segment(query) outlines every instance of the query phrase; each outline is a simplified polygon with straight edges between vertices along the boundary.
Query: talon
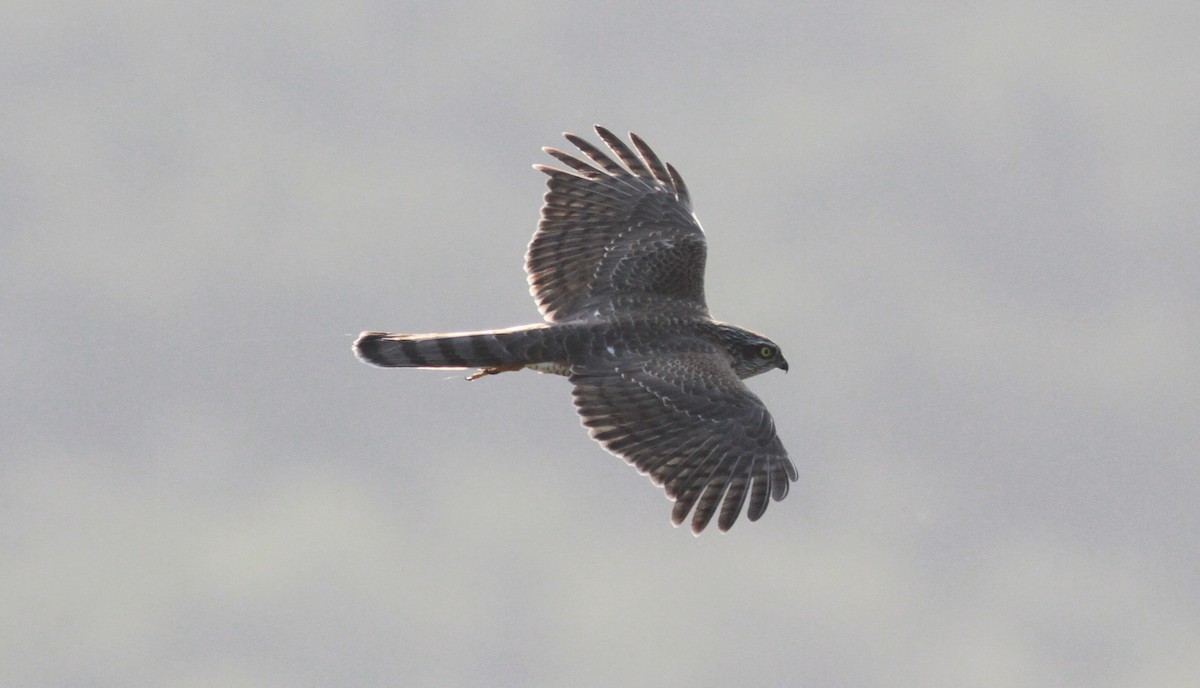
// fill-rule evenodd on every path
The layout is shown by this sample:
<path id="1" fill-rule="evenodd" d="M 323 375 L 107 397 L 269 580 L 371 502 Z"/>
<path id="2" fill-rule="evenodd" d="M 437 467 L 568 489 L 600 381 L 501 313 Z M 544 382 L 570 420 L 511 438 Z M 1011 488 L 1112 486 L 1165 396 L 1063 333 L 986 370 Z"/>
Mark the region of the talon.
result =
<path id="1" fill-rule="evenodd" d="M 506 372 L 516 371 L 521 369 L 526 366 L 520 364 L 511 364 L 506 365 L 483 368 L 472 374 L 467 376 L 466 380 L 471 381 L 476 380 L 489 375 L 494 375 Z"/>

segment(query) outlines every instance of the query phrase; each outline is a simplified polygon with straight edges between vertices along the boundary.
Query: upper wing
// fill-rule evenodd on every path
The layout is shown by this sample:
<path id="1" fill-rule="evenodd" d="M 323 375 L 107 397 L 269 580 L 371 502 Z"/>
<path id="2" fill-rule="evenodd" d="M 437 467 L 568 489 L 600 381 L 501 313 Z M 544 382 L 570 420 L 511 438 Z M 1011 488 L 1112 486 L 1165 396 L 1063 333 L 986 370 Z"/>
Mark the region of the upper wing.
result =
<path id="1" fill-rule="evenodd" d="M 665 314 L 707 315 L 702 283 L 706 252 L 705 237 L 694 215 L 686 186 L 674 167 L 663 163 L 638 136 L 630 134 L 636 153 L 609 130 L 596 125 L 596 131 L 623 166 L 584 139 L 569 133 L 564 135 L 595 165 L 553 148 L 543 149 L 570 168 L 570 172 L 538 164 L 534 167 L 550 176 L 538 226 L 525 257 L 530 288 L 544 317 L 550 322 L 649 311 Z"/>
<path id="2" fill-rule="evenodd" d="M 574 402 L 590 435 L 613 453 L 621 456 L 663 488 L 675 503 L 671 520 L 679 526 L 695 504 L 691 527 L 696 534 L 704 530 L 721 503 L 718 527 L 723 532 L 731 527 L 749 498 L 748 517 L 752 522 L 764 514 L 770 499 L 782 500 L 798 474 L 776 434 L 774 423 L 763 403 L 738 379 L 727 363 L 715 355 L 691 354 L 683 356 L 619 363 L 615 371 L 611 362 L 573 369 L 570 378 L 574 385 Z"/>

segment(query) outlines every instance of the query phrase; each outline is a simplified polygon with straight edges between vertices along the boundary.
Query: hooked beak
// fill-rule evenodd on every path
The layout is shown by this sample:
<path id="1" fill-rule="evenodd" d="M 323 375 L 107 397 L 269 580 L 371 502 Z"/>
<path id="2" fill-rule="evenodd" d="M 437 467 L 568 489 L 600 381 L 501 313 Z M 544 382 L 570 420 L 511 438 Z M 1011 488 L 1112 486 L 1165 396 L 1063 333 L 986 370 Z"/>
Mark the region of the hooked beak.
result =
<path id="1" fill-rule="evenodd" d="M 787 361 L 781 357 L 780 363 L 779 363 L 778 367 L 786 373 L 789 369 Z"/>

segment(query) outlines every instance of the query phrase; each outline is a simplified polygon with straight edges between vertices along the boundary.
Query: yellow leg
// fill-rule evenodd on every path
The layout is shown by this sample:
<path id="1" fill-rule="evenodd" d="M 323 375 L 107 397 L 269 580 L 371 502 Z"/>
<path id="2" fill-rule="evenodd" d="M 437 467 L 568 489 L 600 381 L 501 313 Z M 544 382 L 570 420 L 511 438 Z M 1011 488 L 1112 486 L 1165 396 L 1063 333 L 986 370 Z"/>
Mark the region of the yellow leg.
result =
<path id="1" fill-rule="evenodd" d="M 525 367 L 523 364 L 511 364 L 506 365 L 484 368 L 470 375 L 466 379 L 470 381 L 476 380 L 489 375 L 499 374 L 505 372 L 517 371 Z"/>

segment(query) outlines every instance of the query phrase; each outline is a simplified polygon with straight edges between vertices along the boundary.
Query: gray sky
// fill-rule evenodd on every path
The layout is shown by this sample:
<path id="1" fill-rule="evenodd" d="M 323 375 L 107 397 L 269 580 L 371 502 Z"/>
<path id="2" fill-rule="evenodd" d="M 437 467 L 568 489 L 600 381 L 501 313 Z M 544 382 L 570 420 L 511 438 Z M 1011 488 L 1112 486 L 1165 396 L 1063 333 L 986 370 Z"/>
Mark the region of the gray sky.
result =
<path id="1" fill-rule="evenodd" d="M 0 17 L 0 307 L 0 685 L 53 686 L 535 685 L 1176 686 L 1200 684 L 1200 211 L 1199 7 L 1196 3 L 802 4 L 523 3 L 108 4 L 6 2 Z M 639 133 L 686 177 L 709 238 L 708 297 L 716 316 L 766 333 L 783 346 L 793 371 L 754 379 L 801 474 L 788 499 L 724 535 L 671 528 L 663 494 L 585 436 L 562 378 L 520 373 L 467 384 L 459 373 L 374 370 L 355 361 L 349 347 L 359 330 L 437 331 L 506 326 L 537 320 L 521 266 L 543 192 L 539 148 L 596 123 Z"/>

